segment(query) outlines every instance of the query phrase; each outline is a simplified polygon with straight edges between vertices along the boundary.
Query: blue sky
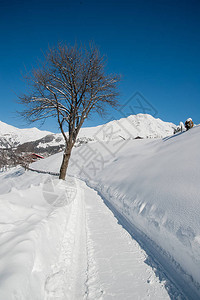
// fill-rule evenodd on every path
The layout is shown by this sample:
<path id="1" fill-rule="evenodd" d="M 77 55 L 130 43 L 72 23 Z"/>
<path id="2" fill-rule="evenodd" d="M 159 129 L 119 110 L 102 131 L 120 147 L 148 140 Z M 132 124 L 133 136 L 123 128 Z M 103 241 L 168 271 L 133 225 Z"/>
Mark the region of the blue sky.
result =
<path id="1" fill-rule="evenodd" d="M 115 0 L 99 1 L 67 1 L 62 0 L 8 1 L 0 0 L 0 101 L 1 105 L 0 114 L 0 120 L 20 128 L 27 127 L 27 124 L 17 117 L 15 111 L 21 109 L 17 103 L 17 95 L 25 91 L 25 84 L 22 79 L 21 73 L 27 68 L 29 70 L 34 66 L 38 58 L 41 59 L 48 46 L 56 45 L 60 40 L 73 45 L 75 41 L 86 43 L 93 40 L 100 49 L 101 53 L 107 56 L 107 71 L 122 74 L 122 80 L 120 84 L 120 99 L 121 106 L 130 101 L 133 107 L 139 106 L 134 104 L 137 99 L 133 97 L 138 91 L 140 99 L 144 99 L 143 105 L 150 109 L 145 110 L 166 121 L 170 121 L 177 124 L 191 116 L 195 123 L 200 123 L 200 1 L 168 0 L 152 1 L 119 1 Z M 86 122 L 84 126 L 93 126 L 101 124 L 110 119 L 123 117 L 122 112 L 110 111 L 110 115 L 103 119 L 96 117 Z M 56 132 L 58 127 L 54 121 L 49 121 L 40 128 Z M 136 113 L 145 111 L 138 108 L 131 111 Z"/>

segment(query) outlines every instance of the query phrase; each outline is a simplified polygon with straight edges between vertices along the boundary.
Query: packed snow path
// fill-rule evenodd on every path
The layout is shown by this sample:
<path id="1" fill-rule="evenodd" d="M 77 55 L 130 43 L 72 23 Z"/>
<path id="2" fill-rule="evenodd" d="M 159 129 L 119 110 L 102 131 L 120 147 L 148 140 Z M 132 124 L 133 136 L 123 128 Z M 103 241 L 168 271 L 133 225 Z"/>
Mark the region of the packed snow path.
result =
<path id="1" fill-rule="evenodd" d="M 83 182 L 77 181 L 77 188 L 78 192 L 76 197 L 71 205 L 71 212 L 67 224 L 59 260 L 57 264 L 52 266 L 52 272 L 47 278 L 45 284 L 45 300 L 62 299 L 147 299 L 170 299 L 169 295 L 165 287 L 165 282 L 160 282 L 154 271 L 146 262 L 147 256 L 138 244 L 117 221 L 113 214 L 104 203 L 100 196 Z"/>
<path id="2" fill-rule="evenodd" d="M 88 280 L 87 299 L 146 299 L 150 298 L 165 299 L 170 299 L 162 283 L 160 283 L 151 267 L 150 267 L 145 264 L 146 256 L 144 252 L 140 247 L 137 242 L 133 240 L 129 234 L 118 223 L 112 212 L 106 207 L 100 196 L 93 190 L 82 183 L 82 190 L 85 203 L 87 234 L 88 262 L 88 272 L 87 270 Z"/>

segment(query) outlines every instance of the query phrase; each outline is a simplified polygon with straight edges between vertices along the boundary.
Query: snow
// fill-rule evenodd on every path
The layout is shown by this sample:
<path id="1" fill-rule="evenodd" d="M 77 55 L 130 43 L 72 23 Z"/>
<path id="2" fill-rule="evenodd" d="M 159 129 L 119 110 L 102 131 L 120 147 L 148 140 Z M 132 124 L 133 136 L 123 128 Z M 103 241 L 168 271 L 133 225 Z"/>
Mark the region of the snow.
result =
<path id="1" fill-rule="evenodd" d="M 56 177 L 24 170 L 20 167 L 14 168 L 6 172 L 0 173 L 0 212 L 1 216 L 0 231 L 0 299 L 43 299 L 47 300 L 62 299 L 200 299 L 200 208 L 199 204 L 200 194 L 199 186 L 200 176 L 199 166 L 200 127 L 197 126 L 188 131 L 164 138 L 135 140 L 131 139 L 115 139 L 111 134 L 105 138 L 105 132 L 97 132 L 100 140 L 74 148 L 66 182 L 59 181 Z M 62 152 L 32 164 L 31 168 L 47 171 L 58 172 L 62 158 Z"/>
<path id="2" fill-rule="evenodd" d="M 165 288 L 165 282 L 159 280 L 151 266 L 144 263 L 147 258 L 146 254 L 137 243 L 117 221 L 114 217 L 112 212 L 106 207 L 101 197 L 94 190 L 81 183 L 82 189 L 85 195 L 86 214 L 87 224 L 87 234 L 88 268 L 88 277 L 86 282 L 88 299 L 143 299 L 156 297 L 158 299 L 170 299 L 167 291 Z"/>
<path id="3" fill-rule="evenodd" d="M 31 171 L 25 172 L 19 166 L 1 175 L 1 183 L 7 182 L 7 189 L 1 187 L 0 204 L 1 217 L 0 232 L 1 236 L 0 259 L 0 299 L 31 299 L 49 299 L 132 299 L 133 295 L 137 299 L 154 298 L 155 294 L 160 299 L 170 299 L 167 288 L 171 286 L 173 290 L 173 285 L 165 278 L 160 279 L 156 274 L 157 269 L 146 263 L 148 257 L 138 244 L 118 223 L 112 212 L 106 207 L 100 196 L 93 190 L 87 187 L 83 182 L 68 177 L 66 183 L 48 175 L 39 175 Z"/>
<path id="4" fill-rule="evenodd" d="M 1 174 L 1 183 L 8 181 L 7 190 L 1 189 L 0 200 L 1 220 L 0 227 L 1 240 L 0 255 L 0 271 L 1 275 L 0 286 L 0 299 L 44 299 L 45 291 L 44 289 L 47 278 L 51 271 L 51 265 L 56 264 L 61 247 L 66 225 L 71 209 L 71 205 L 62 205 L 62 208 L 56 205 L 49 205 L 50 196 L 47 197 L 47 191 L 45 188 L 48 182 L 48 177 L 29 172 L 27 180 L 27 174 L 21 168 L 17 168 L 3 174 Z M 49 184 L 49 192 L 51 187 Z"/>
<path id="5" fill-rule="evenodd" d="M 144 233 L 159 246 L 172 258 L 177 262 L 186 273 L 192 276 L 193 280 L 199 285 L 200 281 L 200 247 L 198 238 L 200 234 L 200 209 L 199 202 L 200 194 L 199 189 L 200 173 L 197 167 L 199 163 L 199 142 L 200 128 L 194 128 L 192 131 L 176 136 L 159 141 L 154 141 L 150 143 L 139 141 L 131 141 L 125 147 L 117 158 L 106 166 L 93 178 L 87 178 L 87 168 L 85 174 L 79 174 L 84 178 L 104 196 L 120 212 L 132 223 Z"/>
<path id="6" fill-rule="evenodd" d="M 188 286 L 192 287 L 194 300 L 196 294 L 200 295 L 200 245 L 199 241 L 200 231 L 200 208 L 199 204 L 200 194 L 199 186 L 200 178 L 199 163 L 200 127 L 197 126 L 191 130 L 161 139 L 149 140 L 128 140 L 117 142 L 109 141 L 89 144 L 74 149 L 70 166 L 69 174 L 83 179 L 117 210 L 127 220 L 144 235 L 144 240 L 158 248 L 164 259 L 177 273 L 174 278 L 181 277 L 180 284 L 182 289 L 186 286 L 188 291 L 192 293 Z M 48 159 L 42 162 L 44 169 L 53 168 L 54 172 L 59 169 L 55 166 L 60 164 L 62 156 L 58 154 L 52 164 Z"/>
<path id="7" fill-rule="evenodd" d="M 97 141 L 108 140 L 115 140 L 124 138 L 127 139 L 132 139 L 138 136 L 145 138 L 155 138 L 168 136 L 173 134 L 173 127 L 177 127 L 172 123 L 163 121 L 157 118 L 157 119 L 148 114 L 138 114 L 136 115 L 130 115 L 129 117 L 118 120 L 111 121 L 105 124 L 96 127 L 82 128 L 79 134 L 79 138 L 84 137 L 88 137 L 92 138 Z"/>
<path id="8" fill-rule="evenodd" d="M 187 122 L 192 121 L 192 118 L 189 118 L 185 121 Z"/>

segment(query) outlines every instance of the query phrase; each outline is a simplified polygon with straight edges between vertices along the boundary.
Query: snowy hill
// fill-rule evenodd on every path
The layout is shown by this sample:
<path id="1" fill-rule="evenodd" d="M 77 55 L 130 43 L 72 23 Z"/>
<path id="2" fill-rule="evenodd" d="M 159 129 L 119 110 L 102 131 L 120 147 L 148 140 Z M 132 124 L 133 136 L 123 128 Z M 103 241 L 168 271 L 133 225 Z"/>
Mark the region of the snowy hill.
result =
<path id="1" fill-rule="evenodd" d="M 97 191 L 107 203 L 125 225 L 136 231 L 139 238 L 145 245 L 161 262 L 165 266 L 172 277 L 190 299 L 200 299 L 200 217 L 200 208 L 199 204 L 200 194 L 199 186 L 200 174 L 198 167 L 200 160 L 199 152 L 200 144 L 200 126 L 196 127 L 186 132 L 157 140 L 134 140 L 115 142 L 100 142 L 87 145 L 74 149 L 70 165 L 69 174 L 81 178 Z M 62 153 L 33 164 L 33 168 L 54 171 L 58 171 L 62 158 Z"/>
<path id="2" fill-rule="evenodd" d="M 0 147 L 3 148 L 8 148 L 11 146 L 15 146 L 15 147 L 26 142 L 34 141 L 39 139 L 49 134 L 51 134 L 51 132 L 46 131 L 42 131 L 36 128 L 20 129 L 13 126 L 7 124 L 1 121 L 0 122 Z"/>

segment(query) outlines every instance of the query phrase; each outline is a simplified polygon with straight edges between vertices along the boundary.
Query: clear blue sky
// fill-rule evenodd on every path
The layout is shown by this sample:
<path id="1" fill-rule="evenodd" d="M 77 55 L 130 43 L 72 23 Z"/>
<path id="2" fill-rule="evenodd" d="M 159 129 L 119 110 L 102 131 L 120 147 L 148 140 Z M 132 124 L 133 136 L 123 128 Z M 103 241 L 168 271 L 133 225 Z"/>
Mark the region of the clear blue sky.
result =
<path id="1" fill-rule="evenodd" d="M 28 126 L 16 116 L 15 110 L 20 108 L 16 102 L 18 94 L 25 91 L 25 84 L 22 80 L 21 72 L 23 72 L 25 67 L 29 70 L 36 62 L 38 58 L 42 58 L 42 51 L 47 50 L 48 46 L 56 45 L 58 41 L 64 41 L 71 44 L 75 42 L 87 42 L 93 40 L 99 47 L 102 54 L 106 54 L 108 63 L 108 71 L 122 74 L 122 80 L 120 84 L 120 101 L 122 105 L 137 91 L 141 93 L 157 112 L 157 117 L 177 124 L 191 116 L 195 123 L 200 123 L 200 1 L 168 0 L 155 0 L 149 1 L 140 0 L 125 1 L 109 0 L 105 1 L 65 0 L 32 1 L 18 0 L 5 1 L 1 0 L 0 5 L 0 111 L 0 120 L 20 128 Z M 93 126 L 106 122 L 97 117 L 92 120 L 86 122 L 85 126 Z M 55 123 L 49 121 L 41 128 L 57 132 L 57 127 Z M 120 118 L 122 114 L 111 111 L 111 118 Z"/>

